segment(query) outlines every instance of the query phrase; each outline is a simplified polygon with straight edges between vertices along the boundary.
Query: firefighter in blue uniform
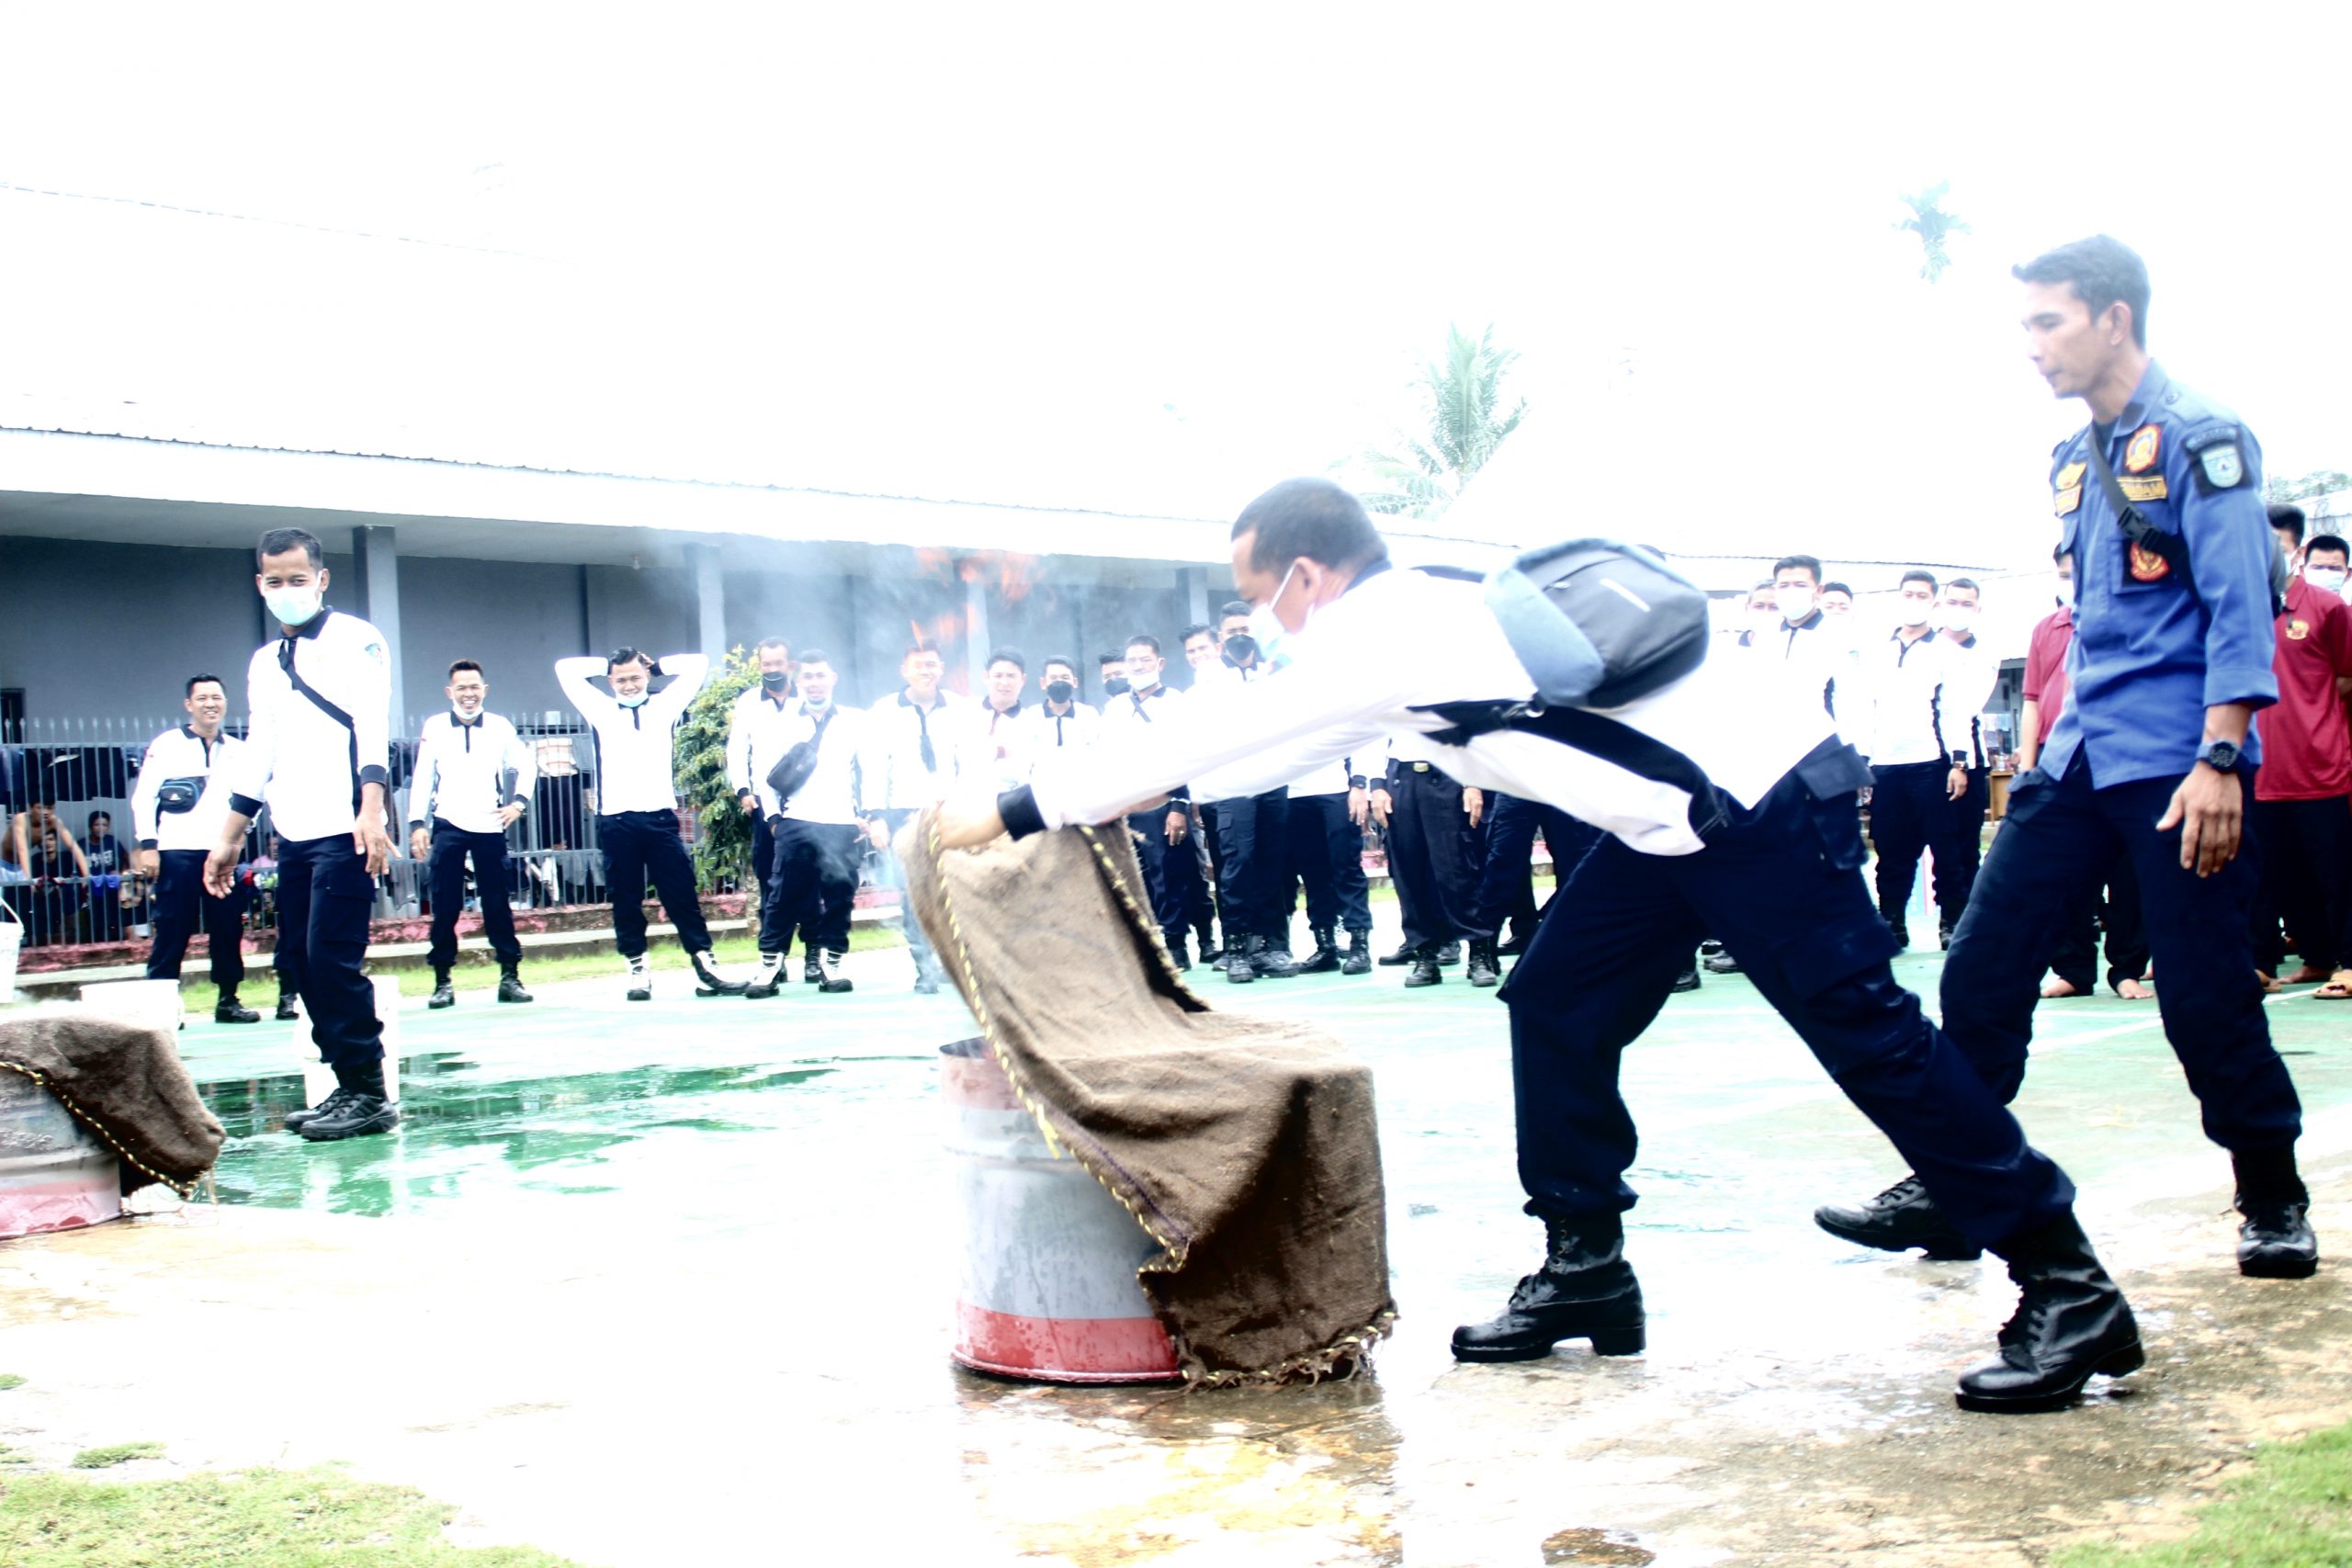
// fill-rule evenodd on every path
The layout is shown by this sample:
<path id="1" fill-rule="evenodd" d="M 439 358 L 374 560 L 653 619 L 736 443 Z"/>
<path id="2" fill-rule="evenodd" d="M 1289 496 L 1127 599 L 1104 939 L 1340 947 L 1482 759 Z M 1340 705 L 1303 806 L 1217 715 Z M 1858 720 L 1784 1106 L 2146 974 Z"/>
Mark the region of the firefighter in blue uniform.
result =
<path id="1" fill-rule="evenodd" d="M 2075 625 L 2066 704 L 2035 769 L 2013 785 L 2007 815 L 1955 935 L 1941 979 L 1942 1027 L 2006 1102 L 2022 1084 L 2041 971 L 2069 906 L 2120 851 L 2138 875 L 2166 1035 L 2200 1104 L 2205 1134 L 2232 1153 L 2241 1224 L 2237 1261 L 2247 1276 L 2301 1278 L 2316 1270 L 2317 1248 L 2295 1159 L 2301 1108 L 2287 1070 L 2269 1040 L 2247 914 L 2256 871 L 2242 838 L 2259 750 L 2251 716 L 2276 700 L 2272 623 L 2281 563 L 2262 502 L 2260 447 L 2236 416 L 2170 379 L 2144 347 L 2149 281 L 2139 256 L 2102 235 L 2067 245 L 2018 267 L 2035 365 L 2058 396 L 2084 398 L 2094 423 L 2056 446 L 2051 478 L 2063 551 L 2075 558 Z M 1864 1204 L 1816 1213 L 1832 1234 L 1889 1250 L 1949 1248 L 1958 1238 L 1913 1178 Z"/>

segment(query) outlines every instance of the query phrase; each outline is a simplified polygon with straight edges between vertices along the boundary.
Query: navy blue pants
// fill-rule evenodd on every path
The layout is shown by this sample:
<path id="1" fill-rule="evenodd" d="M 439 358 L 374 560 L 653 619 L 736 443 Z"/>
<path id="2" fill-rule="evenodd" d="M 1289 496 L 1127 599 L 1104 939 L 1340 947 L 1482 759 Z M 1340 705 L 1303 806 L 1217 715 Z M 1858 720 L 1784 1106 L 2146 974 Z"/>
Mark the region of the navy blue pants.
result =
<path id="1" fill-rule="evenodd" d="M 1169 892 L 1184 913 L 1180 930 L 1187 927 L 1199 934 L 1205 947 L 1216 913 L 1207 870 L 1209 840 L 1202 829 L 1212 820 L 1208 812 L 1202 811 L 1193 818 L 1193 829 L 1180 846 L 1167 846 L 1162 870 L 1169 882 Z"/>
<path id="2" fill-rule="evenodd" d="M 437 975 L 446 975 L 455 964 L 458 947 L 456 923 L 462 908 L 466 863 L 471 862 L 486 938 L 502 966 L 512 968 L 520 963 L 521 950 L 512 914 L 504 833 L 471 833 L 436 816 L 432 826 L 428 864 L 432 903 L 428 964 Z"/>
<path id="3" fill-rule="evenodd" d="M 348 832 L 310 840 L 280 840 L 277 890 L 282 972 L 295 977 L 322 1060 L 341 1072 L 384 1057 L 372 987 L 363 969 L 376 886 Z"/>
<path id="4" fill-rule="evenodd" d="M 2123 979 L 2145 980 L 2149 973 L 2149 957 L 2137 883 L 2129 855 L 2118 850 L 2103 880 L 2095 879 L 2081 889 L 2071 908 L 2050 959 L 2051 971 L 2086 996 L 2095 990 L 2100 937 L 2104 931 L 2108 985 L 2116 988 Z"/>
<path id="5" fill-rule="evenodd" d="M 1940 761 L 1874 768 L 1871 815 L 1871 840 L 1877 853 L 1876 884 L 1881 912 L 1891 925 L 1904 926 L 1922 853 L 1932 850 L 1935 859 L 1934 897 L 1945 923 L 1956 924 L 1969 898 L 1981 852 L 1982 803 L 1978 805 L 1974 829 L 1963 834 L 1958 827 L 1964 805 L 1948 798 L 1949 763 Z"/>
<path id="6" fill-rule="evenodd" d="M 1290 804 L 1285 791 L 1278 790 L 1258 795 L 1216 801 L 1210 808 L 1216 815 L 1218 829 L 1219 876 L 1228 932 L 1263 937 L 1272 944 L 1287 944 L 1287 902 L 1283 882 L 1289 873 L 1287 818 Z"/>
<path id="7" fill-rule="evenodd" d="M 1495 935 L 1493 928 L 1480 924 L 1476 908 L 1479 867 L 1468 858 L 1466 825 L 1461 785 L 1436 767 L 1397 762 L 1388 781 L 1392 807 L 1387 841 L 1392 880 L 1397 889 L 1408 944 L 1440 944 L 1461 939 L 1478 939 Z"/>
<path id="8" fill-rule="evenodd" d="M 682 946 L 690 953 L 708 951 L 712 942 L 697 899 L 694 869 L 673 811 L 635 811 L 597 816 L 598 833 L 612 904 L 616 950 L 625 957 L 641 956 L 647 950 L 644 893 L 650 876 L 664 915 L 675 928 Z"/>
<path id="9" fill-rule="evenodd" d="M 2267 974 L 2280 970 L 2287 950 L 2285 936 L 2291 935 L 2304 964 L 2331 971 L 2352 958 L 2352 942 L 2346 942 L 2346 918 L 2352 915 L 2352 804 L 2341 795 L 2314 799 L 2255 802 L 2247 812 L 2247 828 L 2260 860 L 2253 929 L 2256 964 Z"/>
<path id="10" fill-rule="evenodd" d="M 1125 818 L 1125 824 L 1131 833 L 1150 900 L 1152 915 L 1171 952 L 1182 943 L 1187 933 L 1186 910 L 1182 887 L 1169 871 L 1170 863 L 1193 854 L 1191 840 L 1198 822 L 1190 822 L 1184 840 L 1172 846 L 1167 840 L 1166 822 L 1170 808 L 1158 807 Z"/>
<path id="11" fill-rule="evenodd" d="M 2155 829 L 2180 781 L 2167 778 L 2097 788 L 2080 750 L 2064 777 L 2053 779 L 2039 767 L 2013 784 L 2007 814 L 1945 961 L 1940 992 L 1944 1028 L 2004 1104 L 2015 1097 L 2024 1078 L 2040 973 L 2084 886 L 2101 877 L 2119 851 L 2128 855 L 2137 880 L 2165 1033 L 2199 1101 L 2206 1135 L 2234 1153 L 2291 1146 L 2301 1132 L 2300 1104 L 2287 1070 L 2271 1043 L 2252 950 L 2248 913 L 2258 873 L 2249 849 L 2212 876 L 2201 878 L 2180 866 L 2181 833 Z M 2242 788 L 2252 798 L 2254 771 L 2247 768 Z"/>
<path id="12" fill-rule="evenodd" d="M 1552 856 L 1555 890 L 1566 886 L 1577 863 L 1600 837 L 1599 830 L 1548 804 L 1493 792 L 1487 796 L 1487 815 L 1490 827 L 1474 904 L 1478 922 L 1492 932 L 1500 932 L 1508 921 L 1523 936 L 1532 932 L 1538 911 L 1533 891 L 1532 854 L 1535 835 L 1541 830 Z"/>
<path id="13" fill-rule="evenodd" d="M 2072 1204 L 2074 1188 L 2059 1167 L 2030 1146 L 2005 1105 L 1891 976 L 1894 947 L 1859 870 L 1863 852 L 1851 789 L 1819 798 L 1792 773 L 1697 854 L 1651 857 L 1605 836 L 1577 866 L 1501 990 L 1510 1013 L 1521 1177 L 1532 1213 L 1564 1218 L 1631 1208 L 1636 1197 L 1623 1177 L 1636 1155 L 1636 1131 L 1618 1089 L 1620 1055 L 1657 1017 L 1698 940 L 1712 931 L 1848 1095 L 1910 1162 L 1951 1223 L 1982 1246 L 2053 1220 Z"/>
<path id="14" fill-rule="evenodd" d="M 820 823 L 777 817 L 772 829 L 775 855 L 763 897 L 759 943 L 763 955 L 786 955 L 796 926 L 804 933 L 804 953 L 812 957 L 818 950 L 846 953 L 861 861 L 861 830 L 857 825 Z"/>
<path id="15" fill-rule="evenodd" d="M 144 976 L 150 979 L 179 979 L 187 942 L 199 927 L 208 937 L 210 978 L 223 997 L 234 995 L 244 978 L 242 946 L 244 890 L 241 884 L 228 899 L 215 899 L 202 886 L 202 872 L 208 852 L 193 850 L 159 851 L 159 870 L 153 896 L 153 938 Z"/>
<path id="16" fill-rule="evenodd" d="M 1310 930 L 1370 931 L 1368 884 L 1363 869 L 1363 829 L 1349 817 L 1347 793 L 1290 797 L 1286 807 L 1289 865 L 1280 897 L 1278 925 L 1286 928 L 1293 899 L 1289 885 L 1293 878 L 1304 889 Z"/>

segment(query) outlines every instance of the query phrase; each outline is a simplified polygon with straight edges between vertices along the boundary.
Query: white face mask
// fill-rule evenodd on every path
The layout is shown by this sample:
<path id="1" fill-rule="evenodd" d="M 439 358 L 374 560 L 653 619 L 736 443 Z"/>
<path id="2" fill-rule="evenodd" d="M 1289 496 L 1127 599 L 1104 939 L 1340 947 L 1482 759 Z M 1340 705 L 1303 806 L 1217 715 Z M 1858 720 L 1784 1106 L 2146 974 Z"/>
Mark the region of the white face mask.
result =
<path id="1" fill-rule="evenodd" d="M 300 626 L 313 619 L 322 607 L 322 590 L 315 584 L 300 587 L 288 587 L 266 591 L 263 595 L 266 608 L 282 626 Z"/>
<path id="2" fill-rule="evenodd" d="M 1265 604 L 1250 611 L 1245 630 L 1256 642 L 1261 661 L 1271 663 L 1275 660 L 1278 649 L 1291 634 L 1282 625 L 1272 607 L 1288 587 L 1295 571 L 1295 559 Z M 1310 606 L 1306 613 L 1308 620 L 1302 623 L 1301 635 L 1311 621 L 1312 610 Z"/>
<path id="3" fill-rule="evenodd" d="M 635 708 L 644 705 L 650 694 L 647 692 L 641 691 L 633 694 L 616 695 L 616 701 L 624 708 Z"/>
<path id="4" fill-rule="evenodd" d="M 1793 626 L 1808 618 L 1815 608 L 1815 590 L 1806 587 L 1789 586 L 1777 589 L 1778 618 Z"/>
<path id="5" fill-rule="evenodd" d="M 2335 566 L 2305 566 L 2302 574 L 2306 581 L 2316 590 L 2332 594 L 2342 594 L 2347 575 L 2346 568 Z"/>
<path id="6" fill-rule="evenodd" d="M 1976 607 L 1955 604 L 1945 604 L 1940 610 L 1939 623 L 1943 628 L 1958 632 L 1965 632 L 1971 627 L 1976 614 Z"/>
<path id="7" fill-rule="evenodd" d="M 2053 601 L 2061 607 L 2071 607 L 2074 603 L 2074 583 L 2071 578 L 2062 577 L 2052 580 Z"/>
<path id="8" fill-rule="evenodd" d="M 1933 617 L 1935 609 L 1932 601 L 1921 601 L 1905 597 L 1898 600 L 1897 606 L 1898 626 L 1905 628 L 1928 626 Z"/>

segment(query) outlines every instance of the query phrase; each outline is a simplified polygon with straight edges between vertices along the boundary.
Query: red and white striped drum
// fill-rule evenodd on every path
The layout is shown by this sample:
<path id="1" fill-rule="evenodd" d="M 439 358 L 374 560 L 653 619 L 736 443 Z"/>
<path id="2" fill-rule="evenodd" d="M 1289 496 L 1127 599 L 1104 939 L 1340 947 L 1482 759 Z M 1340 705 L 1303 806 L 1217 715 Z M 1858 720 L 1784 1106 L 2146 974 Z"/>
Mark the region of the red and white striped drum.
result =
<path id="1" fill-rule="evenodd" d="M 1034 1381 L 1080 1383 L 1178 1381 L 1181 1377 L 1174 1345 L 1151 1313 L 1135 1272 L 1159 1247 L 1118 1201 L 1073 1158 L 1050 1147 L 986 1044 L 977 1038 L 942 1047 L 944 1089 L 954 1122 L 949 1147 L 967 1224 L 967 1247 L 956 1314 L 955 1360 L 976 1371 Z"/>

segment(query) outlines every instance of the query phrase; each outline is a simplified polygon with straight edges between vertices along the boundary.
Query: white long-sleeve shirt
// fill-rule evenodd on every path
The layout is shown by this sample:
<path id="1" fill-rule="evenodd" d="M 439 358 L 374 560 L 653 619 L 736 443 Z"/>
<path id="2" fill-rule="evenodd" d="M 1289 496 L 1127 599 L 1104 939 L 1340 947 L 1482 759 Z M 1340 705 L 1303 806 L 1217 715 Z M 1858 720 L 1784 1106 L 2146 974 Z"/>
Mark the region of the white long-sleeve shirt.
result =
<path id="1" fill-rule="evenodd" d="M 1843 624 L 1844 620 L 1815 608 L 1803 623 L 1792 626 L 1783 620 L 1775 631 L 1752 635 L 1749 650 L 1778 669 L 1781 678 L 1819 695 L 1826 710 L 1843 729 L 1858 706 L 1856 691 L 1860 665 L 1859 654 Z"/>
<path id="2" fill-rule="evenodd" d="M 130 802 L 138 848 L 163 851 L 209 851 L 218 844 L 229 807 L 232 760 L 242 742 L 223 733 L 208 741 L 185 724 L 157 736 L 145 751 Z M 193 808 L 177 812 L 161 812 L 159 799 L 163 783 L 177 779 L 200 780 L 200 795 Z"/>
<path id="3" fill-rule="evenodd" d="M 1123 805 L 1188 780 L 1197 799 L 1261 794 L 1335 758 L 1375 751 L 1385 735 L 1419 738 L 1447 773 L 1465 783 L 1551 804 L 1652 854 L 1687 854 L 1703 847 L 1690 821 L 1690 795 L 1676 785 L 1644 778 L 1600 758 L 1534 734 L 1504 728 L 1454 746 L 1433 739 L 1450 722 L 1418 707 L 1448 702 L 1532 701 L 1535 685 L 1484 602 L 1482 584 L 1396 569 L 1359 579 L 1340 598 L 1316 610 L 1307 629 L 1286 642 L 1295 658 L 1280 677 L 1207 701 L 1155 711 L 1156 724 L 1126 732 L 1121 744 L 1041 759 L 1030 792 L 1046 827 L 1102 820 Z M 1682 752 L 1741 806 L 1752 807 L 1832 732 L 1820 705 L 1768 678 L 1762 660 L 1714 657 L 1688 677 L 1606 716 Z M 1426 628 L 1434 635 L 1399 637 L 1397 626 Z"/>
<path id="4" fill-rule="evenodd" d="M 1876 767 L 1941 761 L 1973 765 L 1971 720 L 1990 700 L 1999 669 L 1982 637 L 1974 649 L 1963 649 L 1932 629 L 1906 644 L 1896 631 L 1883 643 L 1862 647 L 1859 678 L 1866 701 L 1859 723 L 1840 711 L 1848 739 Z"/>
<path id="5" fill-rule="evenodd" d="M 1091 705 L 1073 700 L 1067 713 L 1057 714 L 1044 702 L 1024 705 L 1022 713 L 1029 730 L 1026 757 L 1027 768 L 1023 780 L 1034 772 L 1038 758 L 1055 750 L 1091 746 L 1099 739 L 1102 716 Z"/>
<path id="6" fill-rule="evenodd" d="M 407 819 L 413 827 L 438 818 L 469 833 L 492 834 L 504 830 L 497 814 L 505 804 L 530 804 L 537 773 L 536 748 L 521 739 L 510 721 L 496 714 L 483 712 L 470 725 L 460 721 L 454 713 L 435 714 L 424 726 L 416 766 L 409 786 Z"/>
<path id="7" fill-rule="evenodd" d="M 797 702 L 789 712 L 778 711 L 759 717 L 753 729 L 751 764 L 759 807 L 763 816 L 822 824 L 854 824 L 861 819 L 862 748 L 869 716 L 865 710 L 831 704 L 827 710 L 813 710 Z M 811 738 L 826 711 L 831 713 L 818 747 L 816 770 L 788 801 L 780 803 L 766 778 L 791 748 Z"/>
<path id="8" fill-rule="evenodd" d="M 561 689 L 590 725 L 594 739 L 596 807 L 600 816 L 636 811 L 674 811 L 676 807 L 673 730 L 700 690 L 708 674 L 709 658 L 700 654 L 672 654 L 658 660 L 670 683 L 634 708 L 622 705 L 610 693 L 589 683 L 606 671 L 605 660 L 594 655 L 559 659 L 554 669 Z"/>
<path id="9" fill-rule="evenodd" d="M 359 617 L 324 607 L 304 626 L 256 650 L 249 664 L 247 684 L 249 719 L 246 744 L 232 754 L 231 809 L 250 817 L 266 802 L 279 837 L 302 842 L 354 831 L 365 783 L 389 787 L 390 671 L 387 646 L 378 628 Z"/>
<path id="10" fill-rule="evenodd" d="M 864 739 L 863 806 L 866 812 L 919 808 L 943 798 L 959 779 L 983 781 L 994 775 L 983 749 L 978 702 L 956 693 L 941 689 L 933 708 L 922 710 L 903 690 L 871 705 Z M 922 756 L 922 741 L 928 735 L 932 760 L 927 767 Z"/>
<path id="11" fill-rule="evenodd" d="M 753 771 L 752 753 L 755 730 L 763 719 L 797 710 L 800 699 L 789 694 L 772 694 L 757 682 L 738 695 L 730 709 L 729 727 L 726 743 L 727 770 L 729 785 L 737 796 L 754 791 L 760 775 Z"/>

